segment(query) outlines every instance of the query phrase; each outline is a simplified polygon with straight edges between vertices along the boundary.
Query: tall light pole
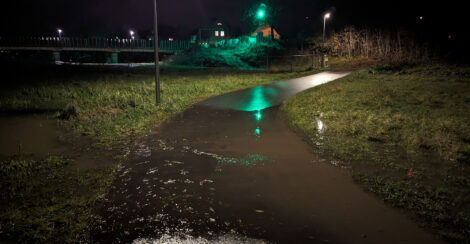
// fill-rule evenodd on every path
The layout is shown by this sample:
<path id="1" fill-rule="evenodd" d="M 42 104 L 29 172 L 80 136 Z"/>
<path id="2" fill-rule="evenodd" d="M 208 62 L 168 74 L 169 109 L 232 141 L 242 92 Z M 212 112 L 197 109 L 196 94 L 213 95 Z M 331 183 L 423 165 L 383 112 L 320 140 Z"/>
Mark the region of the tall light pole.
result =
<path id="1" fill-rule="evenodd" d="M 330 19 L 330 13 L 326 13 L 324 16 L 324 21 L 323 36 L 323 43 L 325 40 L 326 24 L 326 21 L 329 17 Z"/>
<path id="2" fill-rule="evenodd" d="M 153 0 L 154 10 L 154 43 L 155 63 L 155 77 L 156 97 L 156 104 L 157 106 L 160 102 L 160 82 L 159 61 L 159 56 L 158 33 L 157 8 L 157 4 L 156 0 Z"/>

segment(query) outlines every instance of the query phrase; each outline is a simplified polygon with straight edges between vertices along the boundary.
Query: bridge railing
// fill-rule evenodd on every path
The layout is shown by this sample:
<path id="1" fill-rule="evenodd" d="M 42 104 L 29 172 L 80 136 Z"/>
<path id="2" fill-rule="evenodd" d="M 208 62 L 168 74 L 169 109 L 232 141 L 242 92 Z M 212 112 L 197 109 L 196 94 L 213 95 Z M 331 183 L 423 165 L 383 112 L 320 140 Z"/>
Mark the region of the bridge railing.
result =
<path id="1" fill-rule="evenodd" d="M 62 37 L 16 37 L 8 38 L 0 37 L 0 47 L 28 47 L 62 48 L 78 48 L 101 49 L 154 49 L 154 40 L 132 39 L 119 39 L 97 38 L 84 38 Z M 160 50 L 171 51 L 186 50 L 191 48 L 192 46 L 190 42 L 186 40 L 175 40 L 171 41 L 167 40 L 161 40 L 159 43 Z"/>

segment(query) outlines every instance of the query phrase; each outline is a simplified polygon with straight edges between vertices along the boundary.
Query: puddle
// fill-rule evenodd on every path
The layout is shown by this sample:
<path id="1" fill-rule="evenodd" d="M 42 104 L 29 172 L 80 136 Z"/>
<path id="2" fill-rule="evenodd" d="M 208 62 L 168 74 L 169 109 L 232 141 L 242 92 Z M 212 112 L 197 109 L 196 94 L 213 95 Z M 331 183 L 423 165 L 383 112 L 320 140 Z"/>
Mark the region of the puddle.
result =
<path id="1" fill-rule="evenodd" d="M 81 170 L 110 165 L 113 161 L 114 152 L 103 150 L 97 151 L 90 147 L 92 143 L 90 139 L 86 138 L 73 138 L 73 134 L 64 130 L 57 124 L 57 120 L 37 115 L 21 116 L 12 116 L 9 115 L 0 117 L 0 158 L 7 158 L 16 155 L 26 155 L 39 158 L 51 155 L 59 155 L 64 156 L 73 160 L 72 164 L 67 166 L 74 170 L 77 169 Z"/>
<path id="2" fill-rule="evenodd" d="M 45 156 L 51 154 L 56 154 L 65 150 L 67 148 L 59 141 L 59 137 L 65 132 L 57 127 L 56 120 L 33 116 L 2 116 L 0 119 L 0 156 L 5 157 L 10 155 L 23 154 L 32 154 L 40 156 Z"/>
<path id="3" fill-rule="evenodd" d="M 386 205 L 354 184 L 347 170 L 329 164 L 327 160 L 312 153 L 312 149 L 287 127 L 278 114 L 279 106 L 254 111 L 224 110 L 209 107 L 205 104 L 191 108 L 160 127 L 159 131 L 140 142 L 130 149 L 129 157 L 107 196 L 97 204 L 94 214 L 93 243 L 201 243 L 210 242 L 237 243 L 252 242 L 299 243 L 437 243 L 435 239 L 398 211 Z M 142 148 L 147 148 L 151 151 L 142 153 Z"/>

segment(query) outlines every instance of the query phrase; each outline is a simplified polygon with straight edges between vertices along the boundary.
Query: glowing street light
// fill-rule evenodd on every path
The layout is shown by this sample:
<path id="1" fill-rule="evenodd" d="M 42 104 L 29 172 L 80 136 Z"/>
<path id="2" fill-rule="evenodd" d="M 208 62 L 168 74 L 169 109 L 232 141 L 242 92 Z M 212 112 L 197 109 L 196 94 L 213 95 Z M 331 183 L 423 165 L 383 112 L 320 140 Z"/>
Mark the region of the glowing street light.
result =
<path id="1" fill-rule="evenodd" d="M 59 28 L 58 30 L 57 28 L 57 30 L 59 37 L 60 38 L 61 38 L 63 30 Z"/>
<path id="2" fill-rule="evenodd" d="M 329 17 L 330 19 L 330 13 L 326 13 L 324 16 L 324 21 L 323 36 L 323 43 L 325 40 L 326 24 L 326 21 Z"/>
<path id="3" fill-rule="evenodd" d="M 256 17 L 260 20 L 265 19 L 266 17 L 266 11 L 267 7 L 263 2 L 258 8 L 257 12 L 256 13 Z"/>

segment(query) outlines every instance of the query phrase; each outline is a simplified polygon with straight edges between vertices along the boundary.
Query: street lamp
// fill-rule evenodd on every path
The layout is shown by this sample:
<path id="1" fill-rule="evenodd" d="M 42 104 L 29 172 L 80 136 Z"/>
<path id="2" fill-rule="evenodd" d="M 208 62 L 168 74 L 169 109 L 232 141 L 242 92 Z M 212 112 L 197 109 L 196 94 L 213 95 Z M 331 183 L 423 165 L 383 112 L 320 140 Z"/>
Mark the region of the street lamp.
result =
<path id="1" fill-rule="evenodd" d="M 59 40 L 61 38 L 63 30 L 59 28 L 58 30 L 57 28 L 57 30 L 59 36 Z"/>
<path id="2" fill-rule="evenodd" d="M 323 36 L 323 43 L 325 40 L 325 36 L 326 22 L 327 19 L 330 18 L 330 13 L 326 13 L 324 16 L 324 21 Z"/>
<path id="3" fill-rule="evenodd" d="M 135 32 L 132 30 L 130 30 L 129 33 L 131 37 L 131 39 L 132 39 L 136 38 L 134 36 Z"/>

